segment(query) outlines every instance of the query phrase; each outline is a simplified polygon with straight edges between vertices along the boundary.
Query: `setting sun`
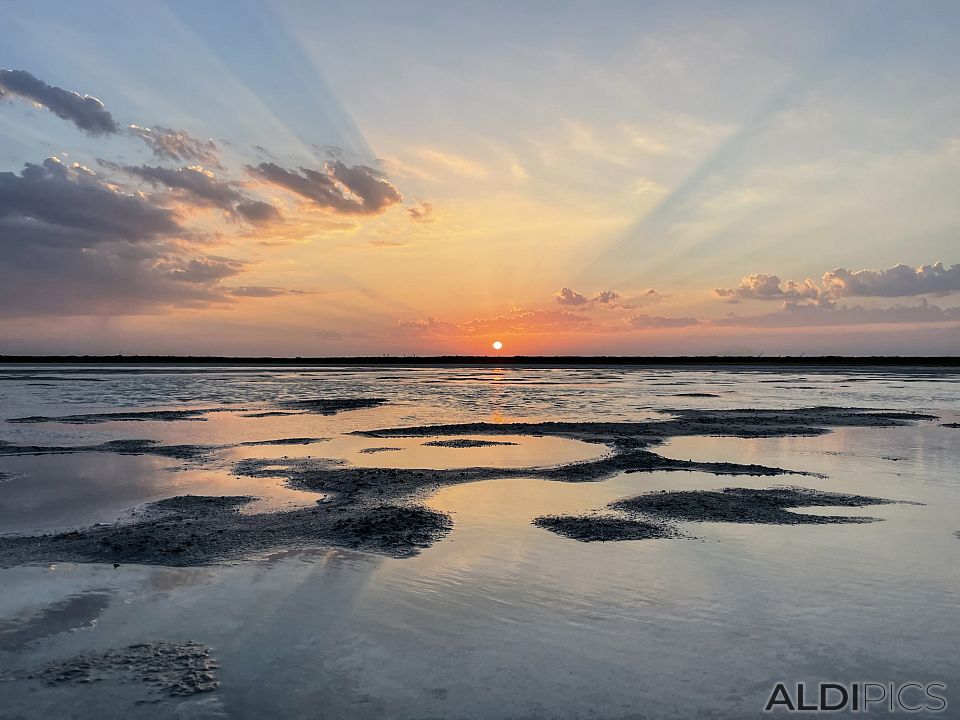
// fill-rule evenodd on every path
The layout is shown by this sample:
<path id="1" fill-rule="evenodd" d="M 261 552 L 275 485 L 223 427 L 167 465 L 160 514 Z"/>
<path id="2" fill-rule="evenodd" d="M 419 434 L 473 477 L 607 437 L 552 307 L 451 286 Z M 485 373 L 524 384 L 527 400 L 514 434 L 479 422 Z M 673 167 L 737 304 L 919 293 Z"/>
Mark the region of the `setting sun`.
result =
<path id="1" fill-rule="evenodd" d="M 501 350 L 503 346 L 502 342 L 498 340 L 497 340 L 492 343 L 492 348 L 495 350 Z"/>

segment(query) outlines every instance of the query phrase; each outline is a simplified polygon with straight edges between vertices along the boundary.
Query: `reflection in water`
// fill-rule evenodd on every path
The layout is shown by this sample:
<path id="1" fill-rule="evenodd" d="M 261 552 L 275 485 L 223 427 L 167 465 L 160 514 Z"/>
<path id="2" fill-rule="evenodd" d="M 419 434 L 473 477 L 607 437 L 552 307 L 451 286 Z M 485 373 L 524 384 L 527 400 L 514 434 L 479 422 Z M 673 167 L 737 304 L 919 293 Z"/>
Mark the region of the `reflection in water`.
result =
<path id="1" fill-rule="evenodd" d="M 200 568 L 64 565 L 0 569 L 0 624 L 31 621 L 94 592 L 112 598 L 82 631 L 45 632 L 55 625 L 37 621 L 35 637 L 16 653 L 0 649 L 0 662 L 14 672 L 86 651 L 146 641 L 195 641 L 211 646 L 220 664 L 216 703 L 194 698 L 129 708 L 140 718 L 183 717 L 482 718 L 756 717 L 776 680 L 942 681 L 954 695 L 960 683 L 955 657 L 960 621 L 960 569 L 957 558 L 960 444 L 956 430 L 925 422 L 914 427 L 842 429 L 817 438 L 675 438 L 656 450 L 674 458 L 774 465 L 826 474 L 802 479 L 804 487 L 924 503 L 870 507 L 869 514 L 884 521 L 867 525 L 793 526 L 680 523 L 690 538 L 581 544 L 535 527 L 530 520 L 542 514 L 580 514 L 647 491 L 769 486 L 798 478 L 719 477 L 695 472 L 630 473 L 599 483 L 563 483 L 517 477 L 442 488 L 425 503 L 454 517 L 453 533 L 414 559 L 398 560 L 323 548 L 279 552 L 253 561 Z M 924 373 L 661 371 L 617 369 L 318 370 L 103 373 L 84 367 L 89 383 L 55 379 L 56 389 L 13 381 L 0 382 L 0 405 L 7 416 L 233 402 L 232 409 L 195 423 L 114 423 L 86 426 L 0 424 L 0 442 L 63 445 L 142 437 L 173 443 L 223 444 L 297 437 L 333 438 L 313 445 L 228 448 L 198 467 L 162 458 L 103 454 L 0 459 L 0 470 L 17 474 L 0 485 L 0 530 L 32 530 L 110 518 L 139 502 L 176 493 L 257 494 L 271 502 L 314 502 L 316 498 L 273 481 L 231 477 L 229 468 L 239 457 L 330 457 L 366 466 L 445 467 L 551 464 L 594 457 L 606 448 L 554 438 L 505 438 L 521 445 L 462 449 L 423 446 L 430 438 L 388 440 L 401 451 L 362 454 L 377 441 L 344 433 L 370 428 L 490 419 L 640 420 L 671 408 L 850 405 L 940 412 L 949 422 L 960 398 L 958 383 Z M 37 684 L 9 681 L 0 686 L 8 713 L 29 718 L 56 717 L 67 703 L 77 717 L 101 717 L 108 700 L 121 708 L 124 690 L 105 684 L 37 692 Z M 346 394 L 389 397 L 390 405 L 329 416 L 242 417 L 279 400 Z M 64 613 L 74 625 L 91 613 Z M 677 393 L 712 393 L 720 397 L 687 397 Z"/>

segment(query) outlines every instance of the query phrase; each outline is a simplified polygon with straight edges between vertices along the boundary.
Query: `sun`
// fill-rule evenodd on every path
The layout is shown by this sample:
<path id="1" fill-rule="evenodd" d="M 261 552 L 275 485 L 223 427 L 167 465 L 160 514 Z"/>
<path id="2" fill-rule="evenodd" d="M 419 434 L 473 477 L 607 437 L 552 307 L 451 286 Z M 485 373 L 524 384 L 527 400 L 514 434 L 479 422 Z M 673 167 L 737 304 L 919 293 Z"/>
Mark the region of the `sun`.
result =
<path id="1" fill-rule="evenodd" d="M 497 340 L 492 343 L 492 348 L 499 351 L 503 348 L 503 344 L 501 341 Z"/>

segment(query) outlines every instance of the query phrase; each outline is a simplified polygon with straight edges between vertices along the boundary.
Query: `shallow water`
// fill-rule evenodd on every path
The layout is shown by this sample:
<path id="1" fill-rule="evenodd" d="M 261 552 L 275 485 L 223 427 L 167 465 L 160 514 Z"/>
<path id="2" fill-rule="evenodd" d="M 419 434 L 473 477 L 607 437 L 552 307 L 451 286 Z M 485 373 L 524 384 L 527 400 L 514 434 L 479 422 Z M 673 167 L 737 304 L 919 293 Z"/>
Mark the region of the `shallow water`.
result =
<path id="1" fill-rule="evenodd" d="M 112 521 L 144 502 L 178 494 L 255 494 L 264 499 L 256 509 L 313 504 L 317 495 L 230 474 L 231 464 L 242 457 L 321 457 L 374 467 L 522 467 L 598 457 L 607 448 L 565 439 L 496 436 L 519 445 L 461 449 L 424 446 L 431 438 L 379 439 L 344 434 L 356 430 L 450 422 L 532 420 L 646 420 L 675 408 L 767 408 L 835 405 L 929 411 L 944 418 L 899 428 L 845 428 L 819 437 L 750 439 L 683 437 L 655 449 L 670 458 L 766 464 L 828 476 L 726 477 L 690 472 L 622 474 L 600 483 L 565 483 L 515 478 L 444 487 L 424 501 L 454 518 L 452 534 L 414 558 L 400 560 L 325 548 L 285 551 L 243 562 L 197 568 L 61 564 L 0 569 L 0 669 L 30 669 L 83 652 L 158 641 L 203 643 L 219 663 L 217 691 L 180 699 L 152 695 L 135 683 L 44 686 L 36 681 L 0 681 L 1 716 L 60 717 L 68 703 L 76 717 L 571 718 L 757 718 L 776 681 L 944 682 L 952 708 L 959 708 L 960 548 L 960 431 L 939 425 L 957 419 L 960 391 L 957 375 L 926 371 L 821 371 L 598 369 L 160 369 L 10 367 L 0 370 L 0 413 L 4 418 L 187 407 L 226 408 L 203 421 L 0 424 L 0 440 L 19 445 L 80 446 L 121 439 L 216 445 L 299 437 L 319 439 L 312 444 L 229 447 L 200 462 L 106 453 L 0 457 L 0 470 L 13 476 L 0 484 L 0 532 L 29 532 Z M 787 484 L 922 503 L 846 508 L 803 508 L 795 512 L 866 515 L 883 521 L 858 525 L 776 526 L 681 522 L 686 538 L 579 544 L 531 525 L 534 516 L 598 511 L 611 501 L 654 490 L 769 486 Z M 334 396 L 384 397 L 387 405 L 335 414 L 244 418 L 284 400 Z M 390 446 L 401 449 L 363 454 L 365 448 Z"/>

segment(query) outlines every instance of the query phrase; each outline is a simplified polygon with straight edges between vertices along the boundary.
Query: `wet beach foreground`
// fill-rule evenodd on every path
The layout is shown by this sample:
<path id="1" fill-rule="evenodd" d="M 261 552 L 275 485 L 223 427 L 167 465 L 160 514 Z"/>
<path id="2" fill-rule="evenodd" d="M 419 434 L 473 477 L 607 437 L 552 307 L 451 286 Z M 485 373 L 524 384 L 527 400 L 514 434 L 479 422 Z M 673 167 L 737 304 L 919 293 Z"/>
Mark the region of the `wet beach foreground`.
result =
<path id="1" fill-rule="evenodd" d="M 394 368 L 6 366 L 0 370 L 0 690 L 9 717 L 52 717 L 67 703 L 77 717 L 165 717 L 496 718 L 757 717 L 777 681 L 937 681 L 960 688 L 953 652 L 959 638 L 958 501 L 957 376 L 940 368 Z M 855 657 L 858 677 L 842 675 Z"/>

